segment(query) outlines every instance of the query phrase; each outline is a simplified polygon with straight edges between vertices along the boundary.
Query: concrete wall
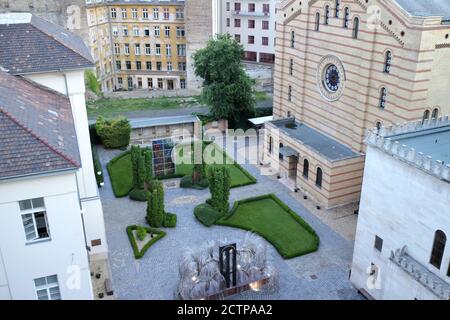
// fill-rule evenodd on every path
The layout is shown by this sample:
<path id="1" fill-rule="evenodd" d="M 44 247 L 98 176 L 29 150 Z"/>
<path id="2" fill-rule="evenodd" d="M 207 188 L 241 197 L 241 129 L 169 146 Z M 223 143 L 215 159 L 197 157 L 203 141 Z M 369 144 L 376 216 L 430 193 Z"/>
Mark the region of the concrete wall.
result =
<path id="1" fill-rule="evenodd" d="M 450 232 L 450 184 L 434 177 L 394 158 L 376 148 L 368 146 L 365 169 L 353 260 L 351 280 L 358 289 L 363 288 L 377 299 L 429 299 L 436 298 L 412 277 L 392 263 L 389 259 L 391 252 L 406 246 L 409 255 L 446 282 L 450 284 L 450 278 L 446 275 L 450 261 L 450 246 L 448 241 L 440 271 L 429 263 L 434 237 L 437 230 L 445 231 L 448 240 Z M 366 284 L 368 276 L 367 269 L 373 262 L 380 270 L 381 281 L 379 289 L 369 289 Z M 374 248 L 375 235 L 383 239 L 383 248 L 381 253 Z"/>
<path id="2" fill-rule="evenodd" d="M 2 215 L 2 222 L 0 226 L 0 299 L 36 299 L 36 292 L 33 279 L 57 274 L 62 299 L 92 299 L 93 295 L 79 202 L 76 176 L 73 172 L 50 176 L 38 176 L 34 178 L 19 180 L 3 181 L 0 185 L 0 211 Z M 51 239 L 40 242 L 30 244 L 26 242 L 25 234 L 18 201 L 43 197 L 47 214 L 47 218 Z M 80 272 L 79 276 L 80 286 L 77 290 L 70 286 L 72 273 L 70 266 L 76 266 Z"/>
<path id="3" fill-rule="evenodd" d="M 202 80 L 195 76 L 192 55 L 199 49 L 206 47 L 207 42 L 213 35 L 213 5 L 212 0 L 185 0 L 185 22 L 186 30 L 187 52 L 187 88 L 193 90 L 197 89 L 200 90 L 202 86 Z"/>
<path id="4" fill-rule="evenodd" d="M 30 12 L 44 19 L 69 29 L 82 37 L 87 45 L 89 44 L 89 38 L 85 5 L 85 0 L 0 0 L 0 13 L 7 12 Z"/>

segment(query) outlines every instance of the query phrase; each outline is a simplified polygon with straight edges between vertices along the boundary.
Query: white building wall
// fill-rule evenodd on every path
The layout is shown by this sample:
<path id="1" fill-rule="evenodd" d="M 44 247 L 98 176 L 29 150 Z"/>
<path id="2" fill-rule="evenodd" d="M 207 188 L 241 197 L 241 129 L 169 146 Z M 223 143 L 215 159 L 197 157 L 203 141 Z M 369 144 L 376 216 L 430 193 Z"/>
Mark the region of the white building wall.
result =
<path id="1" fill-rule="evenodd" d="M 377 299 L 436 299 L 434 295 L 405 272 L 390 262 L 389 258 L 391 252 L 406 246 L 408 254 L 449 284 L 450 279 L 447 275 L 450 261 L 450 244 L 448 240 L 440 271 L 429 263 L 435 232 L 440 229 L 450 236 L 450 184 L 417 169 L 375 148 L 369 146 L 367 152 L 364 178 L 353 260 L 351 280 L 358 289 L 364 289 Z M 372 289 L 367 286 L 368 275 L 367 270 L 372 263 L 379 267 L 381 280 L 379 288 Z M 374 248 L 374 244 L 376 235 L 383 239 L 383 248 L 381 253 Z"/>
<path id="2" fill-rule="evenodd" d="M 88 258 L 85 242 L 79 202 L 76 176 L 73 171 L 56 175 L 38 176 L 26 179 L 3 181 L 0 185 L 0 211 L 2 215 L 2 222 L 0 226 L 0 298 L 33 300 L 37 298 L 33 279 L 57 274 L 62 299 L 93 299 L 93 295 Z M 50 236 L 50 240 L 27 244 L 18 201 L 44 197 Z"/>
<path id="3" fill-rule="evenodd" d="M 260 53 L 264 53 L 275 54 L 275 42 L 276 32 L 275 28 L 276 22 L 276 6 L 279 0 L 260 0 L 262 1 L 246 0 L 235 1 L 229 0 L 221 0 L 221 17 L 215 19 L 220 21 L 220 33 L 229 33 L 233 38 L 236 34 L 240 34 L 241 43 L 244 47 L 245 51 L 257 52 L 257 61 L 260 62 Z M 269 16 L 260 15 L 263 11 L 263 4 L 270 4 L 270 12 Z M 235 14 L 234 7 L 235 2 L 239 2 L 241 5 L 241 14 Z M 255 14 L 248 13 L 248 3 L 255 3 Z M 269 30 L 262 30 L 262 20 L 269 21 Z M 255 20 L 255 29 L 249 29 L 248 27 L 248 20 Z M 248 43 L 248 36 L 250 35 L 254 36 L 255 40 L 253 45 Z M 267 46 L 262 45 L 262 37 L 268 37 L 269 41 Z M 234 19 L 241 19 L 239 28 L 234 27 Z M 230 27 L 227 26 L 227 19 L 230 19 Z M 229 10 L 227 10 L 227 3 L 229 3 Z"/>
<path id="4" fill-rule="evenodd" d="M 83 208 L 88 245 L 91 246 L 93 240 L 100 240 L 102 244 L 91 248 L 91 254 L 104 254 L 108 251 L 107 246 L 103 217 L 103 212 L 97 186 L 93 164 L 91 145 L 89 133 L 85 96 L 85 91 L 84 70 L 75 70 L 62 73 L 44 73 L 28 75 L 26 77 L 34 81 L 68 96 L 70 100 L 74 119 L 80 153 L 82 167 L 77 173 L 77 179 L 81 202 Z"/>

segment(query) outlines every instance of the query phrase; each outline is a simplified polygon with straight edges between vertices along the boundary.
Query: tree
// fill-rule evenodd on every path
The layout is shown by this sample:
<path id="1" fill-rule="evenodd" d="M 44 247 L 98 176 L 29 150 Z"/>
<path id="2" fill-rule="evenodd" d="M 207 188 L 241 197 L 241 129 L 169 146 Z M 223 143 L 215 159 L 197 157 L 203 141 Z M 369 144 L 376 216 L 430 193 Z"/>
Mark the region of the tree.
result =
<path id="1" fill-rule="evenodd" d="M 231 184 L 229 171 L 226 166 L 211 166 L 209 172 L 208 177 L 211 196 L 211 204 L 216 210 L 222 214 L 227 214 L 229 209 L 229 204 L 230 188 Z"/>
<path id="2" fill-rule="evenodd" d="M 165 211 L 164 202 L 164 190 L 162 184 L 159 182 L 154 183 L 153 189 L 151 193 L 149 193 L 147 200 L 147 212 L 146 219 L 149 224 L 153 227 L 158 228 L 162 226 L 166 215 Z"/>
<path id="3" fill-rule="evenodd" d="M 146 148 L 143 153 L 144 157 L 145 173 L 145 183 L 146 183 L 148 187 L 150 187 L 152 180 L 152 154 L 149 148 Z"/>
<path id="4" fill-rule="evenodd" d="M 253 87 L 253 80 L 248 76 L 243 68 L 241 61 L 244 57 L 244 51 L 243 47 L 229 36 L 222 34 L 209 41 L 206 47 L 195 52 L 193 56 L 194 62 L 195 74 L 204 79 L 202 94 L 202 98 L 210 107 L 211 116 L 216 119 L 224 118 L 234 122 L 242 116 L 254 115 L 255 111 L 255 101 Z"/>
<path id="5" fill-rule="evenodd" d="M 139 160 L 141 152 L 140 148 L 141 147 L 132 145 L 130 153 L 131 153 L 132 172 L 133 182 L 133 186 L 134 188 L 138 188 L 139 182 Z"/>

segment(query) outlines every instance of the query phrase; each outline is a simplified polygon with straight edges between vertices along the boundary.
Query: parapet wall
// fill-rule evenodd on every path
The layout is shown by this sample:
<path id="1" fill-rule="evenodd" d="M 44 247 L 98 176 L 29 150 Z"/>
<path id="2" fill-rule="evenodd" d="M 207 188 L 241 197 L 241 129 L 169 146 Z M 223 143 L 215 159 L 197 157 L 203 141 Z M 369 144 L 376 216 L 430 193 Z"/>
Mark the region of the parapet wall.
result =
<path id="1" fill-rule="evenodd" d="M 402 134 L 413 133 L 419 133 L 426 130 L 431 129 L 448 127 L 450 132 L 450 125 L 449 116 L 437 118 L 431 120 L 411 122 L 400 125 L 392 126 L 387 128 L 383 127 L 379 130 L 375 129 L 367 131 L 366 144 L 379 149 L 403 161 L 445 181 L 450 182 L 450 164 L 446 164 L 442 161 L 438 159 L 434 159 L 430 156 L 416 150 L 395 140 L 393 136 Z"/>

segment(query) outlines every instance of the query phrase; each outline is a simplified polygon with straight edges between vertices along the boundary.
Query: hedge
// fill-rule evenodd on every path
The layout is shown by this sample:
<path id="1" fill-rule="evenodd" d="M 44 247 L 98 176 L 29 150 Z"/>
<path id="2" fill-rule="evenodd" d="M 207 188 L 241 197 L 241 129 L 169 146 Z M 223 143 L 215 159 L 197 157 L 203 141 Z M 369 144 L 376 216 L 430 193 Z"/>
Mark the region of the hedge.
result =
<path id="1" fill-rule="evenodd" d="M 216 223 L 223 215 L 221 214 L 215 209 L 210 205 L 205 203 L 206 204 L 201 204 L 196 207 L 195 206 L 194 213 L 195 217 L 204 225 L 208 227 L 209 227 Z"/>
<path id="2" fill-rule="evenodd" d="M 125 151 L 127 152 L 122 153 L 119 155 L 110 160 L 110 162 L 106 165 L 109 174 L 113 191 L 114 195 L 119 198 L 124 197 L 128 195 L 132 188 L 131 188 L 125 192 L 126 191 L 122 192 L 119 190 L 117 190 L 118 183 L 116 183 L 113 181 L 116 177 L 113 172 L 112 167 L 115 163 L 125 157 L 130 155 L 130 151 Z M 130 173 L 128 174 L 131 174 L 131 170 Z"/>
<path id="3" fill-rule="evenodd" d="M 105 147 L 113 149 L 120 148 L 128 146 L 130 142 L 131 130 L 131 126 L 129 120 L 125 118 L 121 117 L 111 120 L 107 120 L 99 116 L 96 123 L 96 131 Z"/>
<path id="4" fill-rule="evenodd" d="M 166 213 L 163 223 L 163 227 L 168 228 L 175 228 L 177 224 L 177 215 L 172 213 Z"/>
<path id="5" fill-rule="evenodd" d="M 198 184 L 194 184 L 192 180 L 192 176 L 190 175 L 186 175 L 181 178 L 180 184 L 180 188 L 188 188 L 202 190 L 203 190 L 209 187 L 209 183 L 207 179 L 202 179 Z"/>
<path id="6" fill-rule="evenodd" d="M 98 187 L 100 188 L 103 186 L 104 182 L 104 177 L 102 167 L 99 159 L 98 152 L 95 146 L 92 146 L 92 155 L 93 159 L 94 171 Z"/>
<path id="7" fill-rule="evenodd" d="M 143 189 L 137 189 L 135 188 L 131 190 L 129 194 L 130 199 L 143 202 L 147 201 L 147 199 L 148 191 L 147 191 Z"/>
<path id="8" fill-rule="evenodd" d="M 139 251 L 133 231 L 137 230 L 138 226 L 136 225 L 131 225 L 126 228 L 126 231 L 130 241 L 134 254 L 135 258 L 138 259 L 142 258 L 148 249 L 155 243 L 166 235 L 167 234 L 163 231 L 156 229 L 147 227 L 143 227 L 147 230 L 147 234 L 156 234 L 157 236 L 153 238 L 148 242 L 147 242 L 143 248 Z"/>
<path id="9" fill-rule="evenodd" d="M 99 145 L 101 144 L 101 140 L 97 133 L 96 128 L 96 124 L 94 123 L 92 124 L 90 124 L 89 127 L 90 140 L 92 145 Z"/>

